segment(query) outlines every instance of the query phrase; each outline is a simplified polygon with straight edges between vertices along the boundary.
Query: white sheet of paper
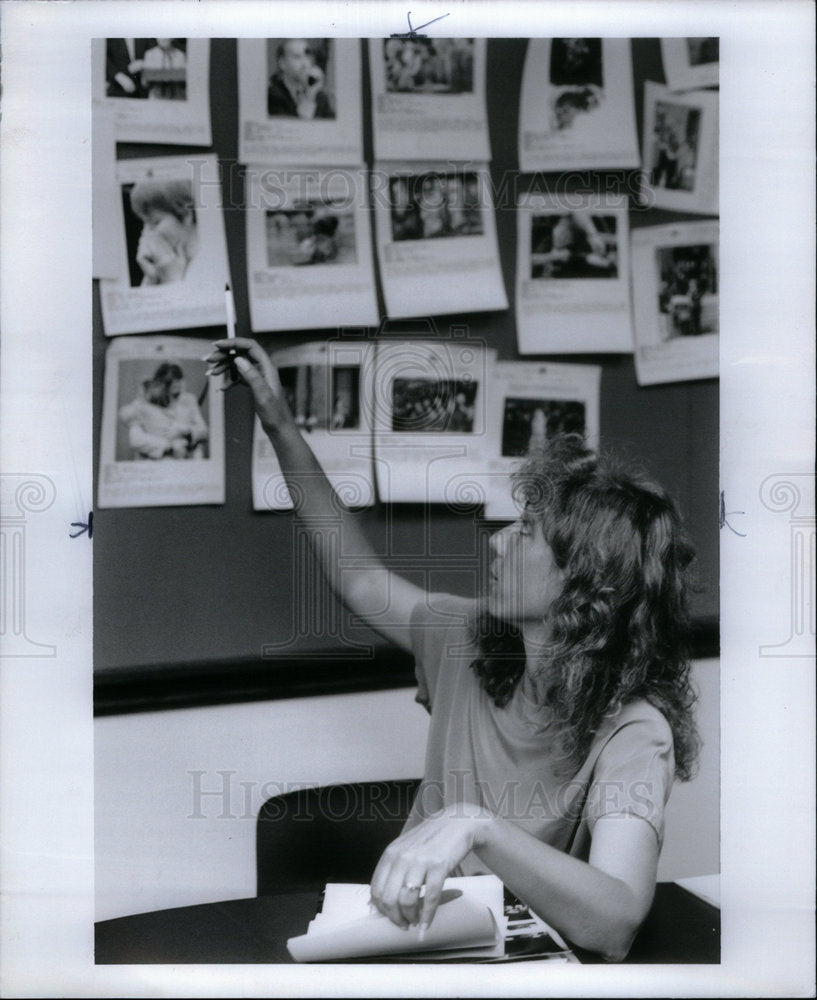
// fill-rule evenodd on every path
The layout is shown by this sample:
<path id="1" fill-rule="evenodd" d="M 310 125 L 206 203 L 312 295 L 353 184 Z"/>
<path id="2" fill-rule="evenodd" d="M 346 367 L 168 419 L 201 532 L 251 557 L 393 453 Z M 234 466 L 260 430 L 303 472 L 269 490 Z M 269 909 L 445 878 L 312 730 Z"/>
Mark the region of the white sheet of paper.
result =
<path id="1" fill-rule="evenodd" d="M 478 479 L 483 470 L 486 451 L 487 395 L 495 353 L 480 343 L 454 338 L 449 340 L 381 341 L 377 347 L 373 421 L 376 475 L 379 498 L 385 502 L 440 502 L 454 504 L 481 502 Z"/>
<path id="2" fill-rule="evenodd" d="M 421 163 L 378 163 L 373 174 L 376 235 L 382 287 L 389 317 L 402 318 L 504 309 L 508 307 L 499 261 L 490 177 L 486 164 Z"/>
<path id="3" fill-rule="evenodd" d="M 307 52 L 306 57 L 312 60 L 323 80 L 321 104 L 314 102 L 315 111 L 312 117 L 301 117 L 293 110 L 286 114 L 269 86 L 278 91 L 287 84 L 279 72 L 278 49 L 287 39 L 243 38 L 238 40 L 239 157 L 242 162 L 256 164 L 340 165 L 353 166 L 362 162 L 362 105 L 360 97 L 360 40 L 353 38 L 320 38 L 320 53 Z M 314 40 L 290 39 L 295 43 Z M 318 62 L 325 63 L 325 70 L 318 66 Z"/>
<path id="4" fill-rule="evenodd" d="M 185 48 L 174 46 L 170 52 L 161 51 L 154 38 L 117 39 L 93 38 L 92 43 L 92 83 L 94 99 L 103 102 L 114 111 L 116 136 L 119 141 L 206 146 L 211 144 L 209 59 L 210 55 L 210 40 L 206 38 L 187 38 Z M 136 48 L 134 52 L 141 67 L 126 75 L 131 77 L 136 92 L 129 96 L 114 81 L 114 73 L 128 69 L 123 47 L 129 40 Z M 123 65 L 116 58 L 116 52 L 108 46 L 117 46 L 122 52 Z M 161 79 L 164 68 L 168 69 L 167 78 L 173 82 L 162 84 Z M 116 89 L 119 96 L 110 96 L 112 89 Z"/>
<path id="5" fill-rule="evenodd" d="M 719 377 L 719 294 L 720 276 L 719 253 L 719 221 L 713 220 L 634 229 L 632 236 L 633 296 L 636 371 L 639 384 L 643 385 L 692 379 Z"/>
<path id="6" fill-rule="evenodd" d="M 303 434 L 342 501 L 350 507 L 371 506 L 375 499 L 372 453 L 371 415 L 374 377 L 375 343 L 365 341 L 329 340 L 304 344 L 273 352 L 271 356 L 278 369 L 290 406 Z M 292 510 L 292 501 L 272 445 L 256 417 L 253 438 L 252 478 L 253 505 L 256 510 Z"/>
<path id="7" fill-rule="evenodd" d="M 117 168 L 118 202 L 116 215 L 109 223 L 117 232 L 119 277 L 99 283 L 105 332 L 108 336 L 221 324 L 226 322 L 224 291 L 229 272 L 220 191 L 219 168 L 214 154 L 194 154 L 119 161 Z M 169 211 L 155 211 L 145 221 L 132 209 L 132 190 L 155 191 L 157 187 L 177 199 L 179 190 L 185 191 L 185 209 L 192 203 L 192 224 L 185 228 Z"/>
<path id="8" fill-rule="evenodd" d="M 518 347 L 520 354 L 600 352 L 631 352 L 632 344 L 629 281 L 629 231 L 627 206 L 614 196 L 571 196 L 567 211 L 562 198 L 529 192 L 521 196 L 518 203 L 518 238 L 516 296 Z"/>
<path id="9" fill-rule="evenodd" d="M 529 40 L 523 74 L 520 102 L 519 161 L 522 172 L 638 167 L 640 163 L 636 130 L 630 40 L 621 38 L 544 39 Z"/>
<path id="10" fill-rule="evenodd" d="M 661 38 L 661 46 L 664 71 L 669 89 L 676 92 L 695 88 L 717 86 L 719 82 L 719 38 L 701 38 Z"/>
<path id="11" fill-rule="evenodd" d="M 118 338 L 107 347 L 97 503 L 103 508 L 225 503 L 225 487 L 223 395 L 205 374 L 207 365 L 202 359 L 211 346 L 208 341 L 196 338 L 148 336 Z M 165 365 L 178 366 L 163 375 Z M 180 394 L 173 399 L 173 385 Z M 181 369 L 182 381 L 175 377 Z"/>
<path id="12" fill-rule="evenodd" d="M 644 87 L 643 145 L 644 157 L 643 186 L 640 196 L 642 203 L 647 206 L 683 212 L 714 214 L 718 213 L 719 135 L 718 93 L 711 91 L 699 90 L 676 94 L 664 86 L 648 81 Z"/>
<path id="13" fill-rule="evenodd" d="M 486 63 L 486 39 L 440 37 L 408 39 L 388 38 L 369 38 L 369 64 L 371 87 L 375 158 L 379 160 L 418 160 L 487 161 L 491 159 L 485 100 Z"/>
<path id="14" fill-rule="evenodd" d="M 510 476 L 527 453 L 533 439 L 542 434 L 546 438 L 560 432 L 575 432 L 584 434 L 589 448 L 597 447 L 599 431 L 599 403 L 601 368 L 595 365 L 552 363 L 500 361 L 492 365 L 489 389 L 489 413 L 493 431 L 500 430 L 486 437 L 495 447 L 486 464 L 485 490 L 486 498 L 484 515 L 486 519 L 514 520 L 519 514 L 511 492 Z"/>
<path id="15" fill-rule="evenodd" d="M 252 329 L 257 332 L 373 325 L 378 321 L 371 243 L 366 174 L 364 170 L 303 168 L 291 169 L 252 166 L 246 170 L 246 219 L 248 283 Z"/>

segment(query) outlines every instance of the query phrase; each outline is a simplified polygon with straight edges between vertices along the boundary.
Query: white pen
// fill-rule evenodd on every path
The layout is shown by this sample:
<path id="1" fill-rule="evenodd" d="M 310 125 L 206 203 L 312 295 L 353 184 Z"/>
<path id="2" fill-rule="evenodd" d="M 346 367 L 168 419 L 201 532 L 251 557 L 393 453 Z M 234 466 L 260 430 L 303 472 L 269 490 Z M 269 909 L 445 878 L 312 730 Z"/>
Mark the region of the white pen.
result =
<path id="1" fill-rule="evenodd" d="M 236 318 L 234 301 L 230 285 L 228 282 L 225 286 L 225 299 L 227 323 L 226 322 L 227 332 L 227 337 L 234 340 L 236 336 Z"/>

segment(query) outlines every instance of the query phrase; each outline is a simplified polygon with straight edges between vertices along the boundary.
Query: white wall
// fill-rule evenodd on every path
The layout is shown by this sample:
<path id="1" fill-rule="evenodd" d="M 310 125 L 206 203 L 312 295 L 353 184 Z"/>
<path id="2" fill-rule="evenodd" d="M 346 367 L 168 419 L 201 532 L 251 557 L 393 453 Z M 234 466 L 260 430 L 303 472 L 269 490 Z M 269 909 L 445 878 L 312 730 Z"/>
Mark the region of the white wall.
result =
<path id="1" fill-rule="evenodd" d="M 428 715 L 414 701 L 414 689 L 397 690 L 102 717 L 95 721 L 95 845 L 97 920 L 155 909 L 255 895 L 255 817 L 265 798 L 297 786 L 422 775 Z M 700 720 L 706 743 L 700 776 L 690 785 L 676 785 L 669 807 L 660 879 L 718 872 L 718 836 L 719 718 L 717 661 L 702 661 L 694 668 L 702 692 Z"/>

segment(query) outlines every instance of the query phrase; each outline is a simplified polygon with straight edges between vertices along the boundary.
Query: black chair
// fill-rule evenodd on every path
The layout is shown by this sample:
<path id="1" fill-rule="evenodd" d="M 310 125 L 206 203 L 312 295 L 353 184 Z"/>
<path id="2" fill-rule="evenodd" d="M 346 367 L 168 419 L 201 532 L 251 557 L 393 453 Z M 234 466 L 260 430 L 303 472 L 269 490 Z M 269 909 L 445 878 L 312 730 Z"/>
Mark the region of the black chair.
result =
<path id="1" fill-rule="evenodd" d="M 419 778 L 333 785 L 294 791 L 269 798 L 259 810 L 256 833 L 257 873 L 257 895 L 262 896 L 285 892 L 321 891 L 327 882 L 368 883 L 381 854 L 388 844 L 400 834 L 419 785 Z"/>

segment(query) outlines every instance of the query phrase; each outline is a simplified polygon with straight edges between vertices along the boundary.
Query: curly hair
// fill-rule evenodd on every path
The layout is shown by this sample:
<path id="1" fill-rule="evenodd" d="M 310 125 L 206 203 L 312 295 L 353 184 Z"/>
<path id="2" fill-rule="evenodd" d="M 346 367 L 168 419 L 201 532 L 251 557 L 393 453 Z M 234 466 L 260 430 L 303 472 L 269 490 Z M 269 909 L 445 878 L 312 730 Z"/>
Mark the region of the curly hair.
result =
<path id="1" fill-rule="evenodd" d="M 693 775 L 700 744 L 692 712 L 695 696 L 691 685 L 688 646 L 687 573 L 694 554 L 684 535 L 679 512 L 666 492 L 642 473 L 629 471 L 610 457 L 600 458 L 585 448 L 580 435 L 560 435 L 528 457 L 512 478 L 516 501 L 540 521 L 563 578 L 562 589 L 550 607 L 551 640 L 541 672 L 544 704 L 552 713 L 560 746 L 569 766 L 579 766 L 604 719 L 632 700 L 644 698 L 665 715 L 673 733 L 677 776 L 686 781 Z M 489 696 L 501 707 L 507 703 L 525 670 L 525 652 L 520 631 L 514 623 L 499 621 L 482 610 L 475 624 L 480 653 L 472 666 Z"/>

